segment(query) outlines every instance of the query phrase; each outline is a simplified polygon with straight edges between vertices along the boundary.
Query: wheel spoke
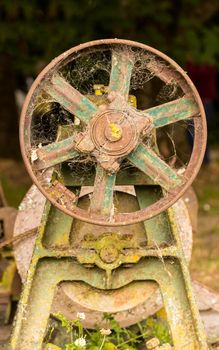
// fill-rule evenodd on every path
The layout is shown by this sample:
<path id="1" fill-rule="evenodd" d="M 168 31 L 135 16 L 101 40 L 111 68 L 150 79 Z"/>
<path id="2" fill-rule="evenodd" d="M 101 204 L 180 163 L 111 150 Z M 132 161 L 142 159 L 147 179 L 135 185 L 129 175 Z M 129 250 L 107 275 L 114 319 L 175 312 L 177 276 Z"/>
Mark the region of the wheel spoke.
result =
<path id="1" fill-rule="evenodd" d="M 39 148 L 36 150 L 32 150 L 32 160 L 34 164 L 34 169 L 38 170 L 47 168 L 58 164 L 78 156 L 78 152 L 73 149 L 73 145 L 74 139 L 73 137 L 70 137 L 63 140 L 55 142 L 52 143 L 43 147 Z"/>
<path id="2" fill-rule="evenodd" d="M 199 113 L 198 105 L 196 103 L 192 98 L 183 97 L 183 98 L 178 99 L 146 110 L 142 113 L 148 116 L 152 117 L 155 128 L 158 128 L 178 121 L 183 120 L 190 118 Z"/>
<path id="3" fill-rule="evenodd" d="M 174 170 L 162 160 L 159 157 L 156 153 L 142 144 L 139 144 L 137 148 L 132 152 L 128 156 L 129 161 L 139 169 L 149 176 L 154 182 L 159 184 L 159 185 L 167 190 L 167 191 L 173 188 L 182 184 L 182 178 L 177 174 L 175 170 Z"/>
<path id="4" fill-rule="evenodd" d="M 93 193 L 91 199 L 90 208 L 91 212 L 102 213 L 100 214 L 111 216 L 113 215 L 113 198 L 114 188 L 116 176 L 115 174 L 108 174 L 99 164 L 96 169 L 96 174 Z"/>
<path id="5" fill-rule="evenodd" d="M 51 82 L 47 86 L 46 91 L 54 100 L 62 105 L 66 110 L 75 115 L 83 122 L 88 123 L 89 121 L 97 110 L 97 108 L 89 99 L 84 96 L 77 90 L 67 82 L 64 78 L 57 74 L 52 76 Z"/>
<path id="6" fill-rule="evenodd" d="M 118 51 L 114 50 L 113 52 L 112 50 L 112 65 L 110 79 L 109 88 L 109 92 L 115 91 L 120 93 L 125 99 L 127 102 L 128 98 L 130 85 L 131 76 L 134 63 L 134 61 L 128 51 Z"/>
<path id="7" fill-rule="evenodd" d="M 61 205 L 70 210 L 74 208 L 77 202 L 78 198 L 75 194 L 75 193 L 71 191 L 67 188 L 60 182 L 57 180 L 55 180 L 47 190 L 47 191 L 55 202 Z"/>

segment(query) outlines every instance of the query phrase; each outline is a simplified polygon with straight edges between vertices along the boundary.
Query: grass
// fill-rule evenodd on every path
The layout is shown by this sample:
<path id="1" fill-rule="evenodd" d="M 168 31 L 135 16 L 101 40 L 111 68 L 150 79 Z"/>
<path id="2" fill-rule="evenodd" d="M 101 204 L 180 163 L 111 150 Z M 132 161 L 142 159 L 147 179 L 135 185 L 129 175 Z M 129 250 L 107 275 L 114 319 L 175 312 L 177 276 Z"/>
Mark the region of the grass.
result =
<path id="1" fill-rule="evenodd" d="M 214 163 L 212 167 L 202 169 L 197 179 L 194 184 L 194 187 L 198 197 L 199 206 L 198 225 L 198 231 L 194 238 L 193 251 L 191 264 L 190 266 L 193 277 L 203 283 L 219 292 L 219 218 L 219 163 Z"/>
<path id="2" fill-rule="evenodd" d="M 18 184 L 15 182 L 10 181 L 10 180 L 5 177 L 0 177 L 0 182 L 1 180 L 2 185 L 8 205 L 13 207 L 18 208 L 18 207 L 27 191 L 29 187 L 28 185 L 22 184 Z"/>

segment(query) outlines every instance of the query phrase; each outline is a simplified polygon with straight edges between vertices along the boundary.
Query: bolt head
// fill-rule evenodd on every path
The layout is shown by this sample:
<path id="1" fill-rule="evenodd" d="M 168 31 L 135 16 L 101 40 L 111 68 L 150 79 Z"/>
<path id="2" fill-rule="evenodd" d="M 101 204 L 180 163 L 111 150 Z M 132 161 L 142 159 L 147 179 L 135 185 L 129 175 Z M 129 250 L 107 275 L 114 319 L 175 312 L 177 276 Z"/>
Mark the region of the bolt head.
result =
<path id="1" fill-rule="evenodd" d="M 100 256 L 101 260 L 105 262 L 106 263 L 113 263 L 118 257 L 119 253 L 116 247 L 112 245 L 109 245 L 109 246 L 102 248 L 100 252 Z"/>

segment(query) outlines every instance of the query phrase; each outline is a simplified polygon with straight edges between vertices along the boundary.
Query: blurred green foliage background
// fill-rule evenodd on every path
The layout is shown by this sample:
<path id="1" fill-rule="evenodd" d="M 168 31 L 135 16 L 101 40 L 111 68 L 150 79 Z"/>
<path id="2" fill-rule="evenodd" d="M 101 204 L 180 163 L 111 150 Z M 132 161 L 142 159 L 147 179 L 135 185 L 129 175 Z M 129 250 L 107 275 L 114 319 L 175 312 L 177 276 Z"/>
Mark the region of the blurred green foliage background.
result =
<path id="1" fill-rule="evenodd" d="M 192 58 L 194 62 L 215 64 L 219 70 L 219 20 L 219 0 L 214 0 L 85 0 L 0 0 L 0 103 L 1 107 L 0 120 L 0 157 L 19 157 L 18 135 L 18 116 L 14 99 L 14 91 L 20 88 L 25 90 L 23 83 L 28 76 L 35 77 L 48 62 L 62 52 L 77 44 L 95 39 L 115 37 L 136 40 L 152 46 L 167 54 L 183 66 L 187 60 Z"/>
<path id="2" fill-rule="evenodd" d="M 13 58 L 16 69 L 22 70 L 25 74 L 34 74 L 38 60 L 49 61 L 63 51 L 79 43 L 100 38 L 113 37 L 131 39 L 146 43 L 168 54 L 182 64 L 190 56 L 198 62 L 207 62 L 219 65 L 218 57 L 219 51 L 219 27 L 218 18 L 219 2 L 214 0 L 207 1 L 199 0 L 160 0 L 156 1 L 148 0 L 51 0 L 47 1 L 43 0 L 1 0 L 0 11 L 0 44 L 1 50 L 10 54 Z"/>

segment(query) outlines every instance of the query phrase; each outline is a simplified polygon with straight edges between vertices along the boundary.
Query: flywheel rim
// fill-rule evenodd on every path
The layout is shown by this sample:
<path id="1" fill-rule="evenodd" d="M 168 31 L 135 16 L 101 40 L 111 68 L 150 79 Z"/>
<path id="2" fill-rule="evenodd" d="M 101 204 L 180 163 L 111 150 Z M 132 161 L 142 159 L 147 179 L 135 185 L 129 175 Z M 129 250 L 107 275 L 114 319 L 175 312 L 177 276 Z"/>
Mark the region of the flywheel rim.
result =
<path id="1" fill-rule="evenodd" d="M 206 143 L 206 125 L 204 109 L 201 100 L 195 87 L 187 75 L 180 66 L 167 56 L 159 51 L 146 45 L 128 40 L 112 39 L 106 39 L 89 42 L 72 48 L 59 56 L 55 59 L 42 71 L 33 84 L 26 98 L 22 111 L 20 123 L 20 138 L 21 150 L 25 165 L 33 181 L 46 198 L 48 198 L 53 205 L 67 214 L 80 220 L 99 225 L 117 226 L 126 225 L 143 221 L 157 215 L 172 205 L 185 193 L 186 189 L 190 186 L 197 174 L 201 165 L 204 155 Z M 188 86 L 192 94 L 194 99 L 198 106 L 200 113 L 200 117 L 194 117 L 195 134 L 193 151 L 188 165 L 183 175 L 182 185 L 178 186 L 170 191 L 169 195 L 162 198 L 157 202 L 148 207 L 132 213 L 123 213 L 115 214 L 113 218 L 96 212 L 87 212 L 73 205 L 69 208 L 57 202 L 57 199 L 52 197 L 39 181 L 33 171 L 27 152 L 27 148 L 31 149 L 30 142 L 30 118 L 26 118 L 30 107 L 31 98 L 38 86 L 44 78 L 47 73 L 56 69 L 57 65 L 61 65 L 63 60 L 84 49 L 98 45 L 124 45 L 142 49 L 148 51 L 162 59 L 173 67 L 182 80 L 182 85 L 180 85 L 186 95 L 188 92 Z"/>

